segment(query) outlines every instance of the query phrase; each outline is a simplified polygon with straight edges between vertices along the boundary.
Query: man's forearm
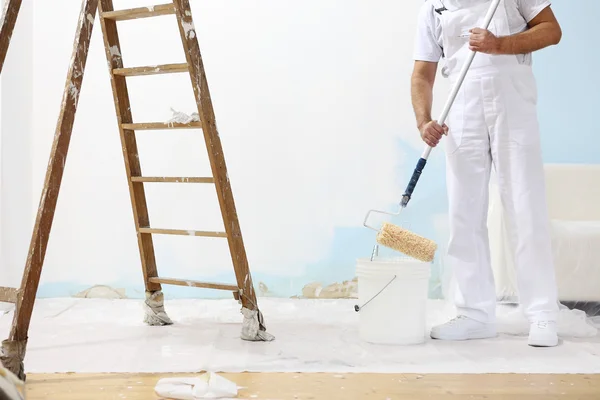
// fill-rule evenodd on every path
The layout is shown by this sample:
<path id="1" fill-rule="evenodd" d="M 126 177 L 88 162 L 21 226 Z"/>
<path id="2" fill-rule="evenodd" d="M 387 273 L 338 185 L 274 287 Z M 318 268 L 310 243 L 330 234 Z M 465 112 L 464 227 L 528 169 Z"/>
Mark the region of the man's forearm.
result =
<path id="1" fill-rule="evenodd" d="M 426 123 L 432 120 L 431 113 L 433 98 L 433 86 L 430 81 L 421 77 L 417 76 L 412 78 L 411 83 L 411 93 L 412 103 L 416 119 L 417 125 L 419 128 Z"/>
<path id="2" fill-rule="evenodd" d="M 549 23 L 541 23 L 521 33 L 517 34 L 498 38 L 498 53 L 510 55 L 531 53 L 542 49 L 549 46 L 557 44 L 561 38 L 561 31 L 557 28 L 555 24 Z"/>

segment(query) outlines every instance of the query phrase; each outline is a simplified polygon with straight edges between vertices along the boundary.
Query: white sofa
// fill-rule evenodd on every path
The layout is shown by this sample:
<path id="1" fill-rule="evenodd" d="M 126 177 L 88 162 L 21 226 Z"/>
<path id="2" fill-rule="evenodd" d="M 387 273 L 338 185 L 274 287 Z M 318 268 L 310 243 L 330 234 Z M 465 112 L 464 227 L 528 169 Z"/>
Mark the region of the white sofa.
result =
<path id="1" fill-rule="evenodd" d="M 600 302 L 600 165 L 560 164 L 546 164 L 545 168 L 547 200 L 552 231 L 552 243 L 558 287 L 559 300 L 565 302 Z M 503 213 L 495 176 L 490 183 L 490 200 L 488 223 L 492 262 L 495 277 L 497 297 L 501 301 L 517 301 L 518 295 L 514 266 L 506 235 Z"/>

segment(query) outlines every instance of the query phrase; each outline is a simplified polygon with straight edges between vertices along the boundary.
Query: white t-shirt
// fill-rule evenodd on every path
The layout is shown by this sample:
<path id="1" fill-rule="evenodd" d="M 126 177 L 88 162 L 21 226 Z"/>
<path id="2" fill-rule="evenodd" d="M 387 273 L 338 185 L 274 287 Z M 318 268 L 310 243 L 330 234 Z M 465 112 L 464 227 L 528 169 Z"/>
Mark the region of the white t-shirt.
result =
<path id="1" fill-rule="evenodd" d="M 414 59 L 418 61 L 439 62 L 443 55 L 442 27 L 438 15 L 434 10 L 434 5 L 431 0 L 426 0 L 419 13 L 414 53 Z M 551 5 L 551 0 L 511 0 L 507 3 L 516 3 L 516 8 L 510 7 L 506 7 L 511 34 L 516 34 L 522 32 L 527 29 L 527 23 L 537 16 L 542 10 Z"/>

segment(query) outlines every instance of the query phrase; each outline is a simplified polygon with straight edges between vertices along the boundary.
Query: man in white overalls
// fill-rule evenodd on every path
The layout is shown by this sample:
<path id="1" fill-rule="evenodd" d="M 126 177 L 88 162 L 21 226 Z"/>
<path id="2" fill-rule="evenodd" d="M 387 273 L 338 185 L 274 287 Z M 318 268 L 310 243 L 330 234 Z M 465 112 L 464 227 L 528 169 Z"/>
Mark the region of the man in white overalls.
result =
<path id="1" fill-rule="evenodd" d="M 487 228 L 488 189 L 491 167 L 496 172 L 518 279 L 519 301 L 530 323 L 529 346 L 554 347 L 558 344 L 557 328 L 558 304 L 545 195 L 545 187 L 537 113 L 537 89 L 531 66 L 532 52 L 559 43 L 562 31 L 547 0 L 502 0 L 487 31 L 481 28 L 491 0 L 427 0 L 419 15 L 412 86 L 412 96 L 418 127 L 425 142 L 433 147 L 446 135 L 447 179 L 449 202 L 450 238 L 447 256 L 458 286 L 455 300 L 459 316 L 445 324 L 432 328 L 431 335 L 434 339 L 449 340 L 483 339 L 496 336 L 495 318 L 496 302 L 494 278 L 491 267 Z M 441 126 L 431 118 L 432 90 L 439 60 L 444 59 L 443 76 L 455 82 L 471 49 L 478 52 L 450 112 L 447 125 Z"/>

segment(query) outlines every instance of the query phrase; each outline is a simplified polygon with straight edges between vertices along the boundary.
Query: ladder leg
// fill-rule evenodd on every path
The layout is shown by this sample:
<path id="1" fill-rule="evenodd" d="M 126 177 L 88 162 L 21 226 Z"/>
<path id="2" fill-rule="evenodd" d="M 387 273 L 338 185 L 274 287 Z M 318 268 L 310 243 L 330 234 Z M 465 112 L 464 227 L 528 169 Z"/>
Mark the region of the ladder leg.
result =
<path id="1" fill-rule="evenodd" d="M 107 60 L 110 67 L 110 74 L 114 100 L 119 127 L 125 164 L 136 228 L 145 284 L 147 292 L 161 291 L 161 284 L 150 282 L 150 278 L 158 277 L 152 235 L 148 233 L 140 233 L 140 228 L 146 228 L 150 226 L 145 193 L 143 183 L 139 182 L 132 182 L 131 176 L 141 176 L 141 167 L 138 155 L 137 143 L 134 130 L 123 129 L 123 124 L 133 124 L 129 96 L 126 81 L 126 77 L 114 74 L 113 70 L 123 68 L 123 62 L 116 21 L 100 17 L 104 40 Z M 100 13 L 114 11 L 112 0 L 99 0 L 99 7 Z"/>
<path id="2" fill-rule="evenodd" d="M 20 0 L 5 0 L 5 2 L 2 17 L 0 23 L 0 72 L 2 71 L 4 62 L 7 54 L 10 42 L 16 22 L 22 1 Z"/>
<path id="3" fill-rule="evenodd" d="M 191 80 L 204 135 L 221 211 L 238 286 L 241 290 L 240 299 L 243 307 L 247 312 L 245 316 L 253 314 L 258 320 L 260 331 L 266 331 L 259 311 L 256 297 L 235 205 L 234 198 L 229 180 L 223 151 L 216 124 L 213 106 L 192 16 L 189 0 L 173 0 L 181 38 L 189 69 Z"/>
<path id="4" fill-rule="evenodd" d="M 28 337 L 28 331 L 55 211 L 71 136 L 88 53 L 89 46 L 98 0 L 84 0 L 79 18 L 72 56 L 62 100 L 61 107 L 43 189 L 34 227 L 21 286 L 17 293 L 15 312 L 9 339 L 3 342 L 2 364 L 21 379 L 25 378 L 23 361 Z"/>
<path id="5" fill-rule="evenodd" d="M 233 194 L 229 181 L 222 147 L 217 129 L 213 107 L 196 33 L 188 0 L 174 0 L 177 18 L 184 49 L 189 67 L 190 74 L 207 149 L 216 187 L 219 203 L 238 284 L 242 291 L 241 299 L 243 307 L 253 310 L 257 309 L 256 298 L 236 210 Z"/>
<path id="6" fill-rule="evenodd" d="M 130 102 L 126 80 L 126 76 L 114 73 L 124 67 L 117 27 L 117 23 L 114 19 L 104 18 L 103 13 L 114 11 L 112 0 L 100 0 L 98 4 L 107 60 L 108 64 L 122 147 L 137 237 L 146 292 L 145 311 L 144 322 L 150 325 L 168 325 L 173 324 L 164 309 L 164 303 L 161 284 L 151 279 L 158 277 L 152 234 L 147 232 L 142 232 L 141 228 L 150 228 L 149 216 L 143 182 L 132 180 L 132 176 L 142 176 L 135 134 L 135 130 L 125 129 L 126 124 L 133 124 Z"/>

